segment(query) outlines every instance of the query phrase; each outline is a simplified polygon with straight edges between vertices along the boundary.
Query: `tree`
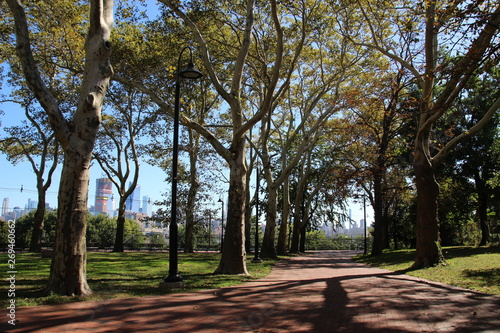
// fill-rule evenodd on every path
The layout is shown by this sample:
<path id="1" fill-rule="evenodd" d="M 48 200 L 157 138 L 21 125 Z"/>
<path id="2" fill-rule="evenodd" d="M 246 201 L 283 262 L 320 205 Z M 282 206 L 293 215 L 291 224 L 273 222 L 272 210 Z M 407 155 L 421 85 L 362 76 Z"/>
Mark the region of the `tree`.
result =
<path id="1" fill-rule="evenodd" d="M 74 65 L 68 61 L 53 66 L 55 73 L 40 72 L 44 67 L 38 64 L 44 50 L 40 50 L 40 55 L 35 51 L 30 26 L 38 22 L 28 19 L 24 6 L 18 0 L 6 0 L 15 24 L 16 52 L 27 85 L 48 116 L 51 127 L 64 152 L 64 160 L 58 198 L 58 217 L 54 250 L 47 290 L 60 294 L 85 296 L 91 294 L 86 278 L 86 219 L 89 173 L 94 145 L 101 119 L 101 108 L 109 83 L 109 79 L 113 72 L 110 61 L 111 48 L 110 37 L 113 21 L 113 0 L 94 0 L 90 1 L 87 37 L 83 48 L 72 49 L 73 53 L 69 52 L 66 61 L 72 57 L 85 55 L 85 61 L 79 78 L 71 82 L 78 82 L 80 92 L 68 105 L 64 105 L 55 89 L 47 85 L 43 75 L 56 74 L 56 78 L 62 78 L 64 73 L 60 74 L 56 71 Z M 42 8 L 41 12 L 53 21 L 47 21 L 36 30 L 49 36 L 53 33 L 58 35 L 52 37 L 54 42 L 67 38 L 69 45 L 78 47 L 78 30 L 83 25 L 75 13 L 82 8 L 71 1 L 62 1 L 55 4 L 40 2 L 36 4 Z M 62 110 L 67 107 L 72 109 L 72 114 L 66 118 Z M 73 18 L 77 17 L 76 21 L 65 20 L 64 14 Z M 43 59 L 52 62 L 51 57 Z M 76 105 L 71 103 L 77 99 Z"/>
<path id="2" fill-rule="evenodd" d="M 405 170 L 400 161 L 401 154 L 405 153 L 406 143 L 402 136 L 406 134 L 401 131 L 408 119 L 408 84 L 406 76 L 403 70 L 396 68 L 387 70 L 388 64 L 382 62 L 380 67 L 373 72 L 367 71 L 359 76 L 359 80 L 367 83 L 360 83 L 355 94 L 356 98 L 350 99 L 346 120 L 350 122 L 350 132 L 352 144 L 348 146 L 345 157 L 356 171 L 355 176 L 358 183 L 370 200 L 374 211 L 374 235 L 371 255 L 381 254 L 383 250 L 390 247 L 389 220 L 390 205 L 401 186 L 401 177 L 393 177 L 401 170 Z M 378 73 L 379 80 L 374 81 L 364 79 L 370 75 L 374 75 Z M 396 183 L 390 183 L 391 178 Z"/>
<path id="3" fill-rule="evenodd" d="M 139 155 L 136 145 L 136 141 L 147 126 L 156 121 L 158 114 L 150 109 L 150 101 L 148 96 L 130 88 L 116 84 L 110 91 L 110 100 L 113 108 L 116 112 L 112 115 L 104 115 L 95 150 L 93 154 L 94 158 L 98 163 L 117 189 L 119 196 L 116 234 L 113 252 L 124 252 L 124 235 L 126 202 L 137 186 L 140 168 Z M 133 168 L 129 163 L 133 162 Z"/>
<path id="4" fill-rule="evenodd" d="M 202 194 L 207 192 L 208 188 L 200 186 L 203 184 L 213 183 L 209 176 L 210 171 L 214 168 L 211 162 L 215 162 L 213 151 L 210 150 L 200 133 L 191 128 L 186 128 L 188 135 L 188 141 L 185 147 L 189 157 L 189 186 L 186 205 L 186 220 L 184 253 L 194 253 L 194 243 L 195 229 L 198 224 L 196 213 L 196 209 L 201 210 Z M 213 96 L 209 88 L 209 84 L 208 80 L 202 80 L 199 97 L 191 99 L 196 108 L 189 108 L 186 113 L 199 124 L 205 125 L 210 118 L 209 116 L 214 107 L 218 104 L 218 98 Z M 214 187 L 210 188 L 213 192 Z M 204 178 L 205 182 L 200 180 Z"/>
<path id="5" fill-rule="evenodd" d="M 225 117 L 232 132 L 227 149 L 224 145 L 225 138 L 218 137 L 208 128 L 186 116 L 182 115 L 180 120 L 183 125 L 192 128 L 200 133 L 212 146 L 219 155 L 228 163 L 230 171 L 229 190 L 229 199 L 225 239 L 225 244 L 220 263 L 215 273 L 242 274 L 248 274 L 246 267 L 246 254 L 244 246 L 244 238 L 246 179 L 247 172 L 245 150 L 246 152 L 245 133 L 263 118 L 267 109 L 248 118 L 244 114 L 243 76 L 247 59 L 250 49 L 252 29 L 255 19 L 255 1 L 249 1 L 243 6 L 239 5 L 227 4 L 230 8 L 224 8 L 232 14 L 225 17 L 221 13 L 220 5 L 209 3 L 199 4 L 192 2 L 193 10 L 186 14 L 177 4 L 166 0 L 161 0 L 165 5 L 189 27 L 195 39 L 199 46 L 202 59 L 209 76 L 216 90 L 229 106 L 229 117 Z M 265 97 L 270 104 L 274 88 L 279 78 L 282 58 L 281 41 L 276 48 L 275 65 L 271 75 L 272 89 Z M 139 82 L 128 80 L 129 84 L 134 84 L 150 94 L 155 102 L 164 110 L 172 115 L 172 109 L 159 94 Z M 216 51 L 218 47 L 227 51 L 222 63 L 216 61 L 217 57 L 212 57 L 208 45 L 207 40 L 203 34 L 206 30 L 211 30 L 210 38 L 217 47 L 211 48 Z M 272 21 L 277 30 L 276 38 L 279 42 L 283 36 L 277 14 L 276 1 L 271 1 L 271 8 Z M 214 17 L 213 25 L 207 25 L 202 13 L 207 13 L 210 17 Z M 225 72 L 218 69 L 223 64 L 230 68 Z M 221 81 L 221 76 L 231 76 L 230 80 Z M 234 34 L 235 27 L 241 30 Z M 214 5 L 218 8 L 211 8 L 210 5 Z"/>
<path id="6" fill-rule="evenodd" d="M 175 5 L 168 1 L 162 1 L 174 11 L 191 29 L 200 47 L 204 64 L 217 91 L 229 105 L 231 114 L 232 136 L 229 149 L 223 147 L 220 143 L 215 141 L 213 135 L 205 136 L 218 152 L 226 161 L 229 165 L 230 171 L 229 198 L 225 237 L 221 260 L 215 272 L 230 274 L 248 274 L 246 267 L 246 259 L 244 233 L 245 228 L 246 178 L 247 169 L 246 164 L 246 151 L 245 133 L 270 111 L 269 107 L 263 107 L 254 115 L 250 119 L 246 120 L 243 113 L 242 92 L 242 76 L 250 49 L 253 27 L 255 20 L 255 1 L 248 1 L 242 12 L 244 16 L 244 28 L 239 40 L 239 48 L 234 64 L 234 68 L 230 86 L 227 90 L 221 83 L 212 63 L 205 38 L 201 34 L 195 23 Z M 277 10 L 277 5 L 275 1 L 271 1 L 271 21 L 275 28 L 276 47 L 275 52 L 274 66 L 270 76 L 270 83 L 264 99 L 263 105 L 271 105 L 275 89 L 277 85 L 283 57 L 283 33 Z"/>
<path id="7" fill-rule="evenodd" d="M 37 214 L 39 213 L 36 211 L 32 211 L 27 214 L 23 216 L 16 220 L 16 244 L 21 247 L 28 244 L 31 244 L 33 235 L 32 231 L 36 224 L 38 219 Z M 45 210 L 44 223 L 40 237 L 41 242 L 47 245 L 53 244 L 55 236 L 55 229 L 57 218 L 57 211 Z M 5 234 L 5 243 L 7 243 L 7 231 Z"/>
<path id="8" fill-rule="evenodd" d="M 267 187 L 268 196 L 266 211 L 266 225 L 261 254 L 262 257 L 276 257 L 277 252 L 275 246 L 278 199 L 278 192 L 282 185 L 287 188 L 289 175 L 307 149 L 311 149 L 317 139 L 316 134 L 328 119 L 340 109 L 340 97 L 344 89 L 343 84 L 361 58 L 355 48 L 347 48 L 348 44 L 330 27 L 333 17 L 328 14 L 332 9 L 324 3 L 312 1 L 299 1 L 281 5 L 278 12 L 284 25 L 282 42 L 283 64 L 280 73 L 281 77 L 275 88 L 269 85 L 275 84 L 270 79 L 273 68 L 269 55 L 269 45 L 277 44 L 273 39 L 275 27 L 270 23 L 266 25 L 259 23 L 254 29 L 254 37 L 255 41 L 248 64 L 252 69 L 251 74 L 249 98 L 257 113 L 261 113 L 267 109 L 261 123 L 261 132 L 259 143 L 255 144 L 261 151 L 260 155 Z M 286 228 L 280 230 L 280 252 L 284 251 Z M 302 138 L 302 143 L 297 144 L 292 152 L 291 145 Z M 272 91 L 271 105 L 265 97 Z M 283 220 L 288 222 L 288 216 L 284 216 Z M 287 204 L 285 204 L 285 214 L 287 214 Z"/>
<path id="9" fill-rule="evenodd" d="M 436 179 L 436 168 L 457 144 L 474 135 L 485 125 L 500 106 L 500 98 L 492 103 L 482 118 L 466 131 L 452 138 L 441 147 L 435 147 L 432 143 L 436 123 L 446 115 L 457 100 L 470 78 L 476 70 L 488 63 L 488 59 L 494 57 L 498 47 L 497 38 L 500 25 L 500 6 L 495 3 L 484 4 L 478 1 L 470 1 L 447 3 L 432 0 L 416 6 L 410 1 L 407 5 L 403 0 L 400 7 L 390 6 L 381 11 L 378 5 L 376 9 L 371 2 L 358 2 L 349 10 L 359 10 L 367 25 L 363 27 L 345 27 L 344 31 L 348 34 L 355 44 L 373 49 L 399 63 L 413 76 L 420 88 L 418 123 L 414 144 L 413 163 L 417 193 L 417 247 L 414 267 L 425 267 L 435 265 L 444 261 L 440 246 L 438 210 L 439 185 Z M 455 61 L 448 61 L 447 53 L 456 55 Z"/>
<path id="10" fill-rule="evenodd" d="M 468 183 L 473 180 L 475 185 L 473 191 L 476 195 L 476 215 L 481 232 L 480 246 L 488 245 L 490 238 L 490 231 L 488 215 L 492 207 L 491 202 L 496 188 L 489 183 L 498 169 L 499 156 L 495 148 L 497 144 L 498 134 L 499 116 L 497 112 L 490 121 L 485 125 L 481 131 L 469 140 L 459 143 L 454 151 L 450 153 L 448 160 L 441 168 L 443 174 Z M 498 86 L 500 73 L 498 67 L 487 69 L 488 74 L 476 73 L 464 90 L 463 97 L 460 103 L 453 107 L 454 111 L 452 117 L 446 117 L 440 122 L 443 129 L 443 134 L 435 140 L 443 141 L 442 137 L 455 136 L 465 131 L 483 117 L 488 108 L 499 96 Z M 460 208 L 468 207 L 466 203 L 462 203 Z"/>
<path id="11" fill-rule="evenodd" d="M 29 252 L 40 252 L 41 248 L 41 239 L 44 227 L 44 223 L 46 207 L 46 193 L 52 182 L 52 177 L 59 161 L 59 145 L 52 132 L 48 127 L 46 116 L 41 112 L 31 105 L 31 101 L 24 103 L 25 115 L 29 122 L 24 121 L 22 126 L 15 126 L 4 129 L 10 136 L 0 140 L 0 151 L 6 153 L 9 160 L 16 164 L 26 158 L 30 164 L 35 174 L 38 194 L 38 200 L 37 207 L 34 218 L 35 222 L 31 231 L 31 236 L 29 246 Z"/>
<path id="12" fill-rule="evenodd" d="M 307 150 L 293 175 L 292 188 L 292 193 L 294 197 L 293 212 L 293 222 L 290 249 L 291 253 L 304 252 L 306 232 L 308 228 L 325 222 L 330 222 L 336 226 L 347 219 L 345 212 L 345 202 L 352 186 L 352 175 L 348 173 L 349 169 L 342 157 L 343 151 L 347 149 L 346 142 L 342 137 L 348 128 L 341 118 L 331 120 L 325 123 L 317 134 L 317 141 L 314 146 Z"/>

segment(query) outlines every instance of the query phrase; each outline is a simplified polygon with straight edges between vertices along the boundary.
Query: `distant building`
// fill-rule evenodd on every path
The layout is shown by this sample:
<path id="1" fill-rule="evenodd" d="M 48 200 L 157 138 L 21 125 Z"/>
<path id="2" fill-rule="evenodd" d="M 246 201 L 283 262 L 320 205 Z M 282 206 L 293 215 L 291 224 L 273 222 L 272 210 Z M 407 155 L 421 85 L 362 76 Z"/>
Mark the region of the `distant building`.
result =
<path id="1" fill-rule="evenodd" d="M 28 211 L 35 210 L 37 209 L 38 201 L 34 201 L 29 198 L 28 201 L 27 207 L 26 207 Z"/>
<path id="2" fill-rule="evenodd" d="M 151 205 L 151 200 L 149 196 L 143 196 L 142 207 L 142 214 L 144 215 L 151 216 L 151 210 L 152 212 Z"/>
<path id="3" fill-rule="evenodd" d="M 1 215 L 6 215 L 8 211 L 9 205 L 9 198 L 4 198 L 3 201 L 2 206 Z"/>
<path id="4" fill-rule="evenodd" d="M 97 178 L 96 189 L 95 202 L 94 211 L 96 214 L 101 213 L 108 214 L 108 203 L 111 199 L 112 195 L 112 181 L 108 178 Z"/>
<path id="5" fill-rule="evenodd" d="M 140 211 L 141 200 L 140 199 L 140 185 L 137 185 L 131 195 L 127 198 L 126 203 L 126 210 L 129 210 L 135 213 L 139 213 Z M 129 186 L 131 186 L 131 183 L 129 183 Z"/>

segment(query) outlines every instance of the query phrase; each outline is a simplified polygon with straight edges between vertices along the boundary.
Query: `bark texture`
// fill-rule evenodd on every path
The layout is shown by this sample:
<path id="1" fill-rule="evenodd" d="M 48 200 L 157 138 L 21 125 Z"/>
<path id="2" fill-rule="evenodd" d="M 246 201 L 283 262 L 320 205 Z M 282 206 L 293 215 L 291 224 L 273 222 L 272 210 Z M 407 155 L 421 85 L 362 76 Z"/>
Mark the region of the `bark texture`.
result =
<path id="1" fill-rule="evenodd" d="M 245 160 L 245 142 L 242 138 L 232 155 L 236 157 L 230 164 L 230 179 L 229 198 L 223 247 L 221 260 L 218 267 L 214 273 L 217 274 L 241 274 L 248 275 L 246 264 L 245 237 L 245 218 L 246 176 L 247 170 Z"/>
<path id="2" fill-rule="evenodd" d="M 16 51 L 22 67 L 26 83 L 49 117 L 50 124 L 64 151 L 64 160 L 58 198 L 58 215 L 52 264 L 47 286 L 47 290 L 60 294 L 85 296 L 91 294 L 86 278 L 86 220 L 90 163 L 98 127 L 101 121 L 101 109 L 105 93 L 109 85 L 109 79 L 113 72 L 110 62 L 111 44 L 109 40 L 113 22 L 113 0 L 91 0 L 89 19 L 90 24 L 85 45 L 86 58 L 78 105 L 72 119 L 68 121 L 63 115 L 56 98 L 43 80 L 32 52 L 27 19 L 21 1 L 6 0 L 14 19 L 16 28 Z"/>

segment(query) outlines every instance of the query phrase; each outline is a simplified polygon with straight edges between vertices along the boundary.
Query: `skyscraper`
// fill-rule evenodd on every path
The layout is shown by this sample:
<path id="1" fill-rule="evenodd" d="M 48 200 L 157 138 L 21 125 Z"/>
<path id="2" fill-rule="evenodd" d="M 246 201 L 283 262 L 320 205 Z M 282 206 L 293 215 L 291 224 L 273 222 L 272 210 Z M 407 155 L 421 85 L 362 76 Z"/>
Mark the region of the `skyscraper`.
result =
<path id="1" fill-rule="evenodd" d="M 143 196 L 142 211 L 142 213 L 149 216 L 150 214 L 151 216 L 151 201 L 149 196 Z"/>
<path id="2" fill-rule="evenodd" d="M 95 209 L 95 213 L 103 213 L 108 214 L 108 200 L 110 200 L 112 195 L 112 183 L 110 179 L 106 178 L 98 178 L 97 181 L 96 186 Z"/>
<path id="3" fill-rule="evenodd" d="M 8 211 L 9 205 L 9 198 L 5 198 L 3 199 L 1 215 L 6 215 Z"/>
<path id="4" fill-rule="evenodd" d="M 137 185 L 131 195 L 127 198 L 126 203 L 126 209 L 134 212 L 139 214 L 140 210 L 141 203 L 140 196 L 140 185 Z M 129 186 L 131 186 L 131 183 L 129 183 Z"/>
<path id="5" fill-rule="evenodd" d="M 31 200 L 31 198 L 29 198 L 28 201 L 28 203 L 26 207 L 28 211 L 36 210 L 37 209 L 38 201 Z"/>

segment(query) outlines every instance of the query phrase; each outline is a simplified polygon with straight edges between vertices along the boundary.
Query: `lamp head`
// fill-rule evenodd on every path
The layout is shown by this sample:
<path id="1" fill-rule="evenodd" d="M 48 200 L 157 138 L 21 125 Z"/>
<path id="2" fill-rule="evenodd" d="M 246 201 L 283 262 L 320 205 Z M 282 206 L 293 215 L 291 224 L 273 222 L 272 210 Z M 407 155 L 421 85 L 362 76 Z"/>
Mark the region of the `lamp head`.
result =
<path id="1" fill-rule="evenodd" d="M 188 79 L 197 79 L 202 77 L 204 75 L 194 66 L 193 62 L 190 61 L 187 66 L 186 68 L 181 71 L 180 70 L 179 76 Z"/>

